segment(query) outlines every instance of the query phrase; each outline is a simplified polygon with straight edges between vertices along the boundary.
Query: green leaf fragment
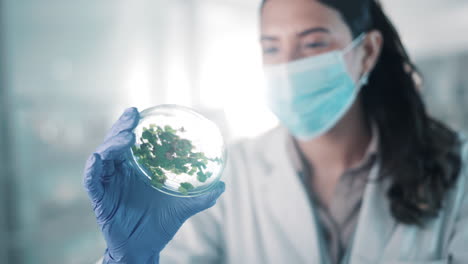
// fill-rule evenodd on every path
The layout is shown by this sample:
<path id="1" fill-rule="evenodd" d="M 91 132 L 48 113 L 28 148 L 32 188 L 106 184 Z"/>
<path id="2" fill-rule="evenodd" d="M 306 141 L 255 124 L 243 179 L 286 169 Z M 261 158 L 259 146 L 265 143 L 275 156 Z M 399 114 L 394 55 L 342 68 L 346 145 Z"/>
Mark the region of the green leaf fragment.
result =
<path id="1" fill-rule="evenodd" d="M 168 125 L 163 128 L 154 124 L 150 124 L 148 128 L 144 127 L 142 134 L 140 139 L 142 143 L 138 146 L 133 146 L 132 151 L 138 162 L 145 167 L 152 174 L 152 178 L 151 182 L 153 186 L 159 188 L 163 186 L 167 178 L 165 174 L 169 172 L 179 175 L 184 173 L 193 176 L 197 174 L 198 181 L 205 182 L 208 178 L 212 176 L 212 172 L 203 172 L 207 167 L 209 161 L 214 162 L 221 163 L 221 159 L 217 157 L 213 159 L 207 158 L 203 152 L 193 152 L 194 148 L 193 143 L 189 140 L 180 137 L 176 132 L 186 132 L 185 128 L 175 129 Z M 180 193 L 186 193 L 194 187 L 189 183 L 183 183 L 179 188 Z"/>
<path id="2" fill-rule="evenodd" d="M 205 182 L 207 179 L 207 175 L 201 171 L 200 170 L 197 174 L 197 177 L 198 181 L 203 182 Z"/>
<path id="3" fill-rule="evenodd" d="M 164 128 L 164 131 L 170 133 L 174 134 L 174 133 L 178 132 L 170 126 L 168 125 L 167 124 Z"/>
<path id="4" fill-rule="evenodd" d="M 187 182 L 182 183 L 180 185 L 186 189 L 189 190 L 193 189 L 194 187 L 191 183 Z"/>
<path id="5" fill-rule="evenodd" d="M 178 188 L 179 193 L 183 194 L 184 195 L 188 195 L 188 190 L 187 190 L 181 186 Z"/>
<path id="6" fill-rule="evenodd" d="M 162 180 L 156 178 L 152 178 L 151 183 L 154 187 L 158 188 L 158 189 L 163 187 L 164 183 L 164 181 L 160 181 Z"/>
<path id="7" fill-rule="evenodd" d="M 181 183 L 179 188 L 178 189 L 179 192 L 185 195 L 189 194 L 188 193 L 188 191 L 192 190 L 194 187 L 193 185 L 187 182 L 183 182 L 185 183 Z"/>
<path id="8" fill-rule="evenodd" d="M 196 167 L 192 167 L 188 172 L 189 175 L 193 176 L 195 173 L 196 171 L 197 173 L 197 168 Z"/>

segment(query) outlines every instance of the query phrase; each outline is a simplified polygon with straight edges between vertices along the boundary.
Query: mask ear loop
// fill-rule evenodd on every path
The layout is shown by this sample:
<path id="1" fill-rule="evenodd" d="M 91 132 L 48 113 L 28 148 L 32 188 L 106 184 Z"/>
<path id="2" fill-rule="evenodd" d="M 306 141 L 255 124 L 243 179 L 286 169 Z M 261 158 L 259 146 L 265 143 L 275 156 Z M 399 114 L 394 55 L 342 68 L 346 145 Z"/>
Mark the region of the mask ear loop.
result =
<path id="1" fill-rule="evenodd" d="M 367 85 L 369 80 L 370 72 L 367 72 L 363 74 L 359 82 L 358 81 L 358 85 L 362 87 L 363 86 Z"/>
<path id="2" fill-rule="evenodd" d="M 363 32 L 344 49 L 343 52 L 345 54 L 347 53 L 359 45 L 365 38 L 367 34 L 366 32 Z"/>
<path id="3" fill-rule="evenodd" d="M 354 40 L 343 50 L 343 54 L 345 54 L 347 53 L 359 45 L 360 45 L 367 35 L 367 33 L 365 32 L 363 32 Z M 357 84 L 359 88 L 368 84 L 368 83 L 370 72 L 366 72 L 368 73 L 364 73 L 360 79 Z"/>

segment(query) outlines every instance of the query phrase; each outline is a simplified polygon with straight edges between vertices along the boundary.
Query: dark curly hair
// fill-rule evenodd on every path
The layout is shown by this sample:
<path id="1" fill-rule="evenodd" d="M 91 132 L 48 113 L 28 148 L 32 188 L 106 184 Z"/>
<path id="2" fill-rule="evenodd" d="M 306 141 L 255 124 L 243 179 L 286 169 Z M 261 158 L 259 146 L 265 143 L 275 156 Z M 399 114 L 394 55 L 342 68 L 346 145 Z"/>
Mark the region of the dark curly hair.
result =
<path id="1" fill-rule="evenodd" d="M 380 178 L 390 177 L 392 184 L 388 191 L 387 196 L 390 201 L 390 209 L 394 218 L 402 223 L 422 226 L 429 219 L 434 218 L 442 207 L 446 195 L 456 181 L 461 168 L 460 141 L 458 135 L 446 126 L 428 115 L 420 93 L 420 88 L 416 76 L 421 76 L 416 67 L 412 62 L 402 43 L 398 33 L 384 12 L 378 0 L 318 0 L 322 3 L 338 11 L 351 30 L 354 37 L 364 32 L 378 30 L 382 34 L 384 41 L 382 51 L 367 85 L 362 88 L 361 93 L 363 107 L 367 120 L 374 120 L 378 126 L 380 137 L 380 152 L 382 163 Z"/>

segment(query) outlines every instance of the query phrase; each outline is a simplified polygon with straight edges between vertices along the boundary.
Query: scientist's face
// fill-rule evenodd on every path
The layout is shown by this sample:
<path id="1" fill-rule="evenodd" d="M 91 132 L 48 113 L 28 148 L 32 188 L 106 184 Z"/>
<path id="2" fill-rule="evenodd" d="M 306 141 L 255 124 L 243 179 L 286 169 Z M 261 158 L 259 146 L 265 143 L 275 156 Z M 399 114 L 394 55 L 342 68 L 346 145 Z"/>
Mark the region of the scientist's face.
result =
<path id="1" fill-rule="evenodd" d="M 352 42 L 353 37 L 350 29 L 341 16 L 339 12 L 334 9 L 323 4 L 316 0 L 267 0 L 262 10 L 260 29 L 261 33 L 260 39 L 263 53 L 263 63 L 267 65 L 290 62 L 299 59 L 345 48 Z M 374 66 L 377 59 L 382 41 L 381 34 L 377 31 L 371 31 L 367 35 L 362 45 L 359 45 L 345 56 L 350 72 L 356 81 L 365 73 L 371 70 Z"/>

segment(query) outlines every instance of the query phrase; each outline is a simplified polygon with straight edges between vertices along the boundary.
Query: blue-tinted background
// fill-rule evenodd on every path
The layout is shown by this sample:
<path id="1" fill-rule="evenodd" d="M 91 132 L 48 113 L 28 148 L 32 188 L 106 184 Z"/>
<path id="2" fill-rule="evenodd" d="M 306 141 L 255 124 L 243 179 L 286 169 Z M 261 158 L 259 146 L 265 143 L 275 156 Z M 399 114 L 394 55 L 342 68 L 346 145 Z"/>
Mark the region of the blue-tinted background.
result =
<path id="1" fill-rule="evenodd" d="M 140 109 L 162 103 L 176 103 L 194 107 L 219 124 L 228 140 L 256 135 L 275 125 L 276 121 L 263 105 L 260 51 L 257 41 L 257 0 L 54 0 L 0 0 L 0 236 L 0 263 L 32 263 L 36 264 L 91 263 L 97 260 L 104 250 L 104 245 L 87 198 L 81 184 L 83 166 L 87 157 L 102 140 L 106 131 L 126 107 L 137 105 Z M 457 129 L 468 131 L 468 33 L 468 0 L 385 0 L 384 4 L 401 33 L 404 41 L 425 76 L 423 92 L 430 112 Z"/>

